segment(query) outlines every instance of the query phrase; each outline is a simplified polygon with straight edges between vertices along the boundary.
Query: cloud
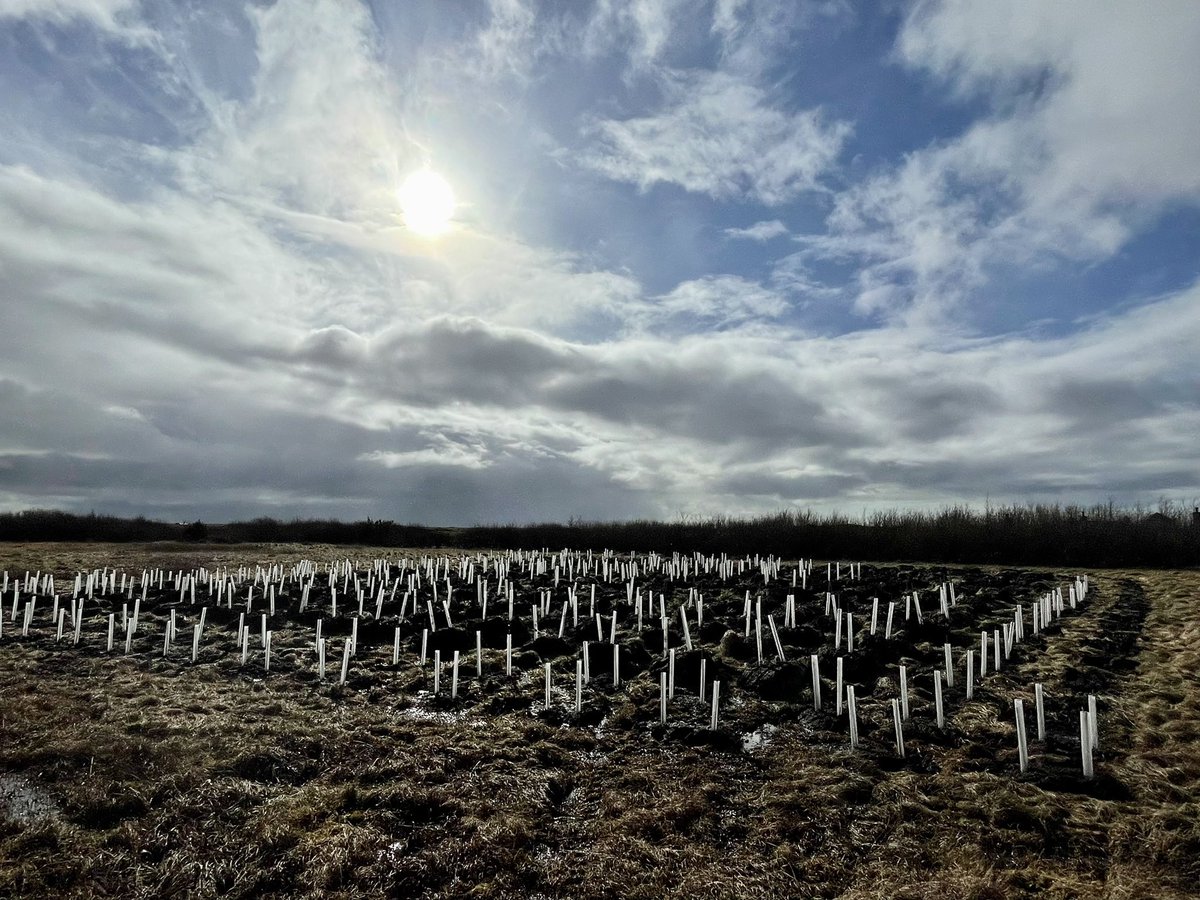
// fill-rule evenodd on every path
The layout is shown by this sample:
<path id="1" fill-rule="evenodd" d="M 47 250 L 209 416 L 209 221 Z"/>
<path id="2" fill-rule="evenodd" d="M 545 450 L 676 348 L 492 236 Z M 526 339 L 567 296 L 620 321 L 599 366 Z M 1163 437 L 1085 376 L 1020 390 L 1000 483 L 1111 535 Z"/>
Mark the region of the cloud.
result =
<path id="1" fill-rule="evenodd" d="M 453 442 L 438 434 L 434 446 L 402 452 L 377 450 L 363 454 L 360 459 L 378 464 L 389 469 L 409 467 L 446 466 L 473 470 L 487 468 L 491 463 L 486 457 L 484 448 L 478 446 L 470 447 Z"/>
<path id="2" fill-rule="evenodd" d="M 121 21 L 138 6 L 138 0 L 0 0 L 0 20 L 7 18 L 20 18 L 39 19 L 57 24 L 64 24 L 81 19 L 103 30 L 122 31 Z"/>
<path id="3" fill-rule="evenodd" d="M 774 105 L 763 90 L 748 81 L 720 71 L 693 70 L 666 74 L 662 85 L 665 102 L 657 114 L 623 119 L 603 119 L 592 122 L 588 133 L 596 142 L 582 155 L 581 164 L 612 179 L 634 184 L 645 191 L 662 182 L 719 199 L 753 201 L 770 206 L 782 204 L 804 193 L 821 190 L 820 178 L 833 164 L 851 128 L 846 122 L 827 122 L 818 108 L 791 112 Z"/>
<path id="4" fill-rule="evenodd" d="M 841 194 L 829 219 L 829 233 L 812 239 L 816 254 L 867 261 L 872 289 L 890 284 L 883 295 L 864 290 L 857 304 L 864 313 L 889 305 L 896 312 L 910 304 L 935 313 L 957 305 L 997 266 L 1108 259 L 1172 205 L 1200 203 L 1200 165 L 1193 150 L 1200 140 L 1200 112 L 1187 87 L 1200 79 L 1200 7 L 1186 3 L 1163 3 L 1152 16 L 1128 6 L 1098 17 L 1088 4 L 1030 2 L 1016 4 L 922 2 L 915 5 L 898 35 L 896 55 L 905 65 L 931 74 L 961 96 L 982 98 L 992 110 L 956 137 L 918 150 Z"/>
<path id="5" fill-rule="evenodd" d="M 257 65 L 249 95 L 240 101 L 217 106 L 204 138 L 176 159 L 186 184 L 196 193 L 216 193 L 234 201 L 266 201 L 294 211 L 345 219 L 396 222 L 395 194 L 402 173 L 421 162 L 421 146 L 405 135 L 395 115 L 400 103 L 379 60 L 371 14 L 365 5 L 334 0 L 284 0 L 251 12 L 256 41 Z"/>
<path id="6" fill-rule="evenodd" d="M 760 221 L 748 227 L 742 228 L 725 228 L 723 234 L 732 239 L 746 239 L 764 243 L 777 237 L 788 235 L 790 230 L 778 219 L 766 221 Z"/>
<path id="7" fill-rule="evenodd" d="M 1133 65 L 1159 25 L 1061 24 L 1058 6 L 1024 43 L 987 9 L 963 19 L 949 6 L 922 5 L 907 21 L 897 52 L 906 69 L 987 110 L 976 122 L 866 173 L 839 166 L 850 132 L 778 82 L 783 49 L 822 11 L 809 4 L 722 3 L 681 29 L 682 7 L 668 3 L 599 4 L 590 15 L 501 0 L 395 43 L 385 12 L 354 3 L 283 1 L 220 27 L 242 28 L 223 81 L 197 62 L 225 46 L 163 27 L 138 51 L 156 64 L 122 74 L 152 108 L 186 96 L 186 124 L 159 141 L 138 133 L 100 140 L 82 120 L 72 140 L 38 142 L 38 129 L 3 144 L 0 187 L 0 333 L 12 336 L 0 361 L 0 507 L 44 505 L 211 520 L 257 514 L 375 516 L 440 523 L 768 511 L 790 503 L 849 508 L 982 500 L 1139 498 L 1145 492 L 1200 493 L 1200 391 L 1194 359 L 1200 339 L 1200 288 L 1193 286 L 1083 322 L 1053 339 L 1028 334 L 973 338 L 944 319 L 990 279 L 997 261 L 1090 261 L 1110 255 L 1170 204 L 1193 202 L 1192 160 L 1182 152 L 1196 117 L 1156 59 Z M 468 204 L 456 233 L 438 242 L 418 241 L 395 225 L 394 174 L 429 153 L 457 172 Z M 676 186 L 651 199 L 597 179 L 581 194 L 577 169 L 537 128 L 544 114 L 562 137 L 574 135 L 581 109 L 596 143 L 579 149 L 582 164 L 623 184 Z M 800 326 L 803 303 L 844 299 L 880 321 L 857 331 Z M 714 222 L 693 255 L 668 253 L 647 221 Z M 623 229 L 664 257 L 650 279 L 635 271 L 616 238 Z M 790 208 L 741 228 L 714 199 Z M 825 232 L 766 246 L 811 218 L 812 193 L 831 206 Z M 1125 87 L 1101 74 L 1090 42 L 1124 48 Z M 605 57 L 580 53 L 589 22 L 606 31 Z M 1089 104 L 1120 130 L 1106 146 Z M 119 168 L 139 175 L 130 184 L 96 174 Z M 844 285 L 817 281 L 830 268 L 848 271 Z M 1178 40 L 1163 35 L 1163 53 L 1178 58 Z M 915 300 L 928 317 L 895 315 Z M 610 39 L 637 34 L 623 56 Z M 79 91 L 79 71 L 53 72 Z"/>
<path id="8" fill-rule="evenodd" d="M 777 291 L 738 276 L 719 275 L 681 282 L 667 294 L 649 301 L 633 318 L 639 328 L 650 330 L 693 333 L 699 330 L 726 329 L 778 319 L 790 308 L 786 297 Z"/>
<path id="9" fill-rule="evenodd" d="M 643 68 L 655 63 L 668 48 L 676 34 L 675 19 L 686 6 L 683 0 L 598 0 L 584 32 L 584 47 L 590 54 L 597 54 L 615 47 L 621 49 L 637 67 Z"/>

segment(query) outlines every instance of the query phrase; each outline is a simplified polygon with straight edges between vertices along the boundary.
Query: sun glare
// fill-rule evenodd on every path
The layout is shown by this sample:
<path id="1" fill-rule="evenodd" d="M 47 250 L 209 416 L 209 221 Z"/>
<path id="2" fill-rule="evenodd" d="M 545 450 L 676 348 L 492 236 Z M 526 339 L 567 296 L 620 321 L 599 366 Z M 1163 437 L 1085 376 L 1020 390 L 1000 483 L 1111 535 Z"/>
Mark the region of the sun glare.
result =
<path id="1" fill-rule="evenodd" d="M 443 234 L 449 229 L 455 206 L 455 198 L 452 188 L 443 177 L 429 169 L 423 169 L 410 174 L 400 187 L 398 195 L 406 226 L 417 234 L 427 237 L 433 237 Z"/>

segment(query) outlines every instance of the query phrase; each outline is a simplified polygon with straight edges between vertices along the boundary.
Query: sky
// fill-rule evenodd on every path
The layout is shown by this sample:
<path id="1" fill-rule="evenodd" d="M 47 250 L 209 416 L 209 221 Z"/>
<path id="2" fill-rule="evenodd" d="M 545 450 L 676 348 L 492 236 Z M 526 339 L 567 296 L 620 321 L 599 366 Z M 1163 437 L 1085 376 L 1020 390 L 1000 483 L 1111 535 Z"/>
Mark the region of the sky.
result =
<path id="1" fill-rule="evenodd" d="M 989 503 L 1195 502 L 1200 484 L 1200 3 L 1013 0 L 882 2 L 727 0 L 276 0 L 0 0 L 0 509 L 52 508 L 214 522 L 257 516 L 371 518 L 440 524 L 744 515 L 795 508 L 847 512 Z M 406 176 L 426 169 L 443 176 L 456 196 L 452 222 L 440 236 L 415 232 L 397 198 Z"/>

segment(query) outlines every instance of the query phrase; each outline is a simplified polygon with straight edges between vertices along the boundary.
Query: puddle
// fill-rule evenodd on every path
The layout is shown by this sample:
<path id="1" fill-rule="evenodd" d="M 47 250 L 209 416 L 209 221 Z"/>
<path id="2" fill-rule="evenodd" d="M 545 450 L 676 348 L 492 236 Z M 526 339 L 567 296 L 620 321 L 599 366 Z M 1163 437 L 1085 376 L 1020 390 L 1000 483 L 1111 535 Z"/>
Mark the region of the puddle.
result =
<path id="1" fill-rule="evenodd" d="M 744 752 L 751 752 L 762 748 L 768 744 L 773 738 L 778 730 L 777 726 L 770 724 L 765 724 L 752 732 L 742 734 L 742 746 Z"/>
<path id="2" fill-rule="evenodd" d="M 46 791 L 22 775 L 5 774 L 0 776 L 0 814 L 7 820 L 21 824 L 29 824 L 53 819 L 58 816 L 59 809 L 57 804 Z"/>

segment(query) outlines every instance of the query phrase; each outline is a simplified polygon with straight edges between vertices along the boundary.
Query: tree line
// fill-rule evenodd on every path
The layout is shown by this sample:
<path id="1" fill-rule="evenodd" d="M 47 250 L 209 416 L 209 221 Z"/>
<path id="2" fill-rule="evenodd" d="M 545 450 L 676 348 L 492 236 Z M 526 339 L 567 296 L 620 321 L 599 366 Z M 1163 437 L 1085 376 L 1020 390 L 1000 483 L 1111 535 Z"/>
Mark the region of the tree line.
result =
<path id="1" fill-rule="evenodd" d="M 565 523 L 491 524 L 462 527 L 438 527 L 371 519 L 349 522 L 330 519 L 278 519 L 267 517 L 224 523 L 171 523 L 148 519 L 36 509 L 0 514 L 0 541 L 29 541 L 247 543 L 316 543 L 388 547 L 599 549 L 743 555 L 763 554 L 830 559 L 1063 566 L 1183 567 L 1200 565 L 1200 512 L 1164 502 L 1153 511 L 1145 507 L 1038 505 L 975 508 L 956 506 L 933 511 L 897 510 L 872 513 L 855 520 L 845 514 L 792 510 L 747 518 L 726 516 L 668 521 L 642 519 L 604 522 L 573 519 Z"/>

